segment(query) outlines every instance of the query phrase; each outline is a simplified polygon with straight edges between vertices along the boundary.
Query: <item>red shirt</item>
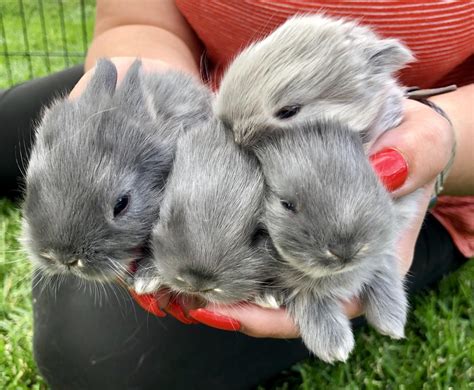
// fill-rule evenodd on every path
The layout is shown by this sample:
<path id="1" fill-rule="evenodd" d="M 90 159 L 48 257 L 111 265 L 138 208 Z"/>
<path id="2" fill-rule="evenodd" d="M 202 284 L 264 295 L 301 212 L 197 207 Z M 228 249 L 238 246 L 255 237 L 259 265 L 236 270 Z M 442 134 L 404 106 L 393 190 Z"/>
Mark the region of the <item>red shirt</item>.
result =
<path id="1" fill-rule="evenodd" d="M 400 77 L 403 84 L 408 86 L 433 87 L 455 83 L 459 86 L 474 83 L 474 2 L 468 1 L 352 1 L 256 0 L 175 0 L 178 7 L 205 46 L 207 56 L 210 61 L 210 79 L 217 86 L 223 71 L 237 54 L 252 41 L 262 38 L 294 14 L 323 12 L 328 15 L 359 19 L 361 24 L 371 25 L 381 36 L 398 38 L 411 49 L 417 60 L 402 71 Z M 468 257 L 474 256 L 474 196 L 458 197 L 448 197 L 444 196 L 439 198 L 438 204 L 432 212 L 445 227 L 462 253 Z"/>

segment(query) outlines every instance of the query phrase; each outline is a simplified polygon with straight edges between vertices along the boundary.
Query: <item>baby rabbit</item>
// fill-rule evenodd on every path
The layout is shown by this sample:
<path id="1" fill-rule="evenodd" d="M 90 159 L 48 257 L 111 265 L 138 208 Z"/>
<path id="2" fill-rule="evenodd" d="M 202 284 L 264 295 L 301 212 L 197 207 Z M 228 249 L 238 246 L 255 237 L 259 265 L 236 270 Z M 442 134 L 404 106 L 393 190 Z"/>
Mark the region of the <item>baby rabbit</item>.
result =
<path id="1" fill-rule="evenodd" d="M 278 129 L 291 129 L 309 119 L 314 120 L 335 118 L 347 124 L 351 130 L 361 134 L 365 143 L 375 139 L 382 131 L 397 126 L 401 120 L 403 92 L 392 75 L 413 59 L 411 52 L 395 39 L 381 39 L 367 27 L 361 26 L 352 21 L 338 20 L 320 15 L 292 17 L 264 39 L 249 46 L 238 55 L 224 75 L 215 104 L 215 112 L 221 120 L 234 130 L 235 141 L 239 144 L 250 146 L 263 134 Z"/>
<path id="2" fill-rule="evenodd" d="M 26 191 L 23 208 L 23 229 L 24 241 L 34 263 L 46 273 L 70 273 L 86 279 L 105 280 L 126 276 L 133 260 L 142 257 L 154 222 L 158 218 L 163 189 L 173 161 L 177 138 L 188 129 L 209 120 L 211 109 L 210 94 L 205 87 L 186 75 L 171 71 L 160 74 L 142 74 L 140 61 L 136 61 L 129 70 L 120 86 L 116 88 L 117 72 L 113 63 L 108 60 L 100 60 L 93 76 L 83 95 L 77 100 L 59 99 L 46 111 L 37 131 L 26 175 Z"/>
<path id="3" fill-rule="evenodd" d="M 251 300 L 263 292 L 264 283 L 272 274 L 272 254 L 268 247 L 269 239 L 262 231 L 259 223 L 264 193 L 264 179 L 255 157 L 240 149 L 233 141 L 232 135 L 217 119 L 190 131 L 178 140 L 175 162 L 167 184 L 160 212 L 159 222 L 154 226 L 151 241 L 154 258 L 154 267 L 139 270 L 135 277 L 135 290 L 140 293 L 156 291 L 160 286 L 166 286 L 177 292 L 199 297 L 211 302 L 230 303 Z"/>
<path id="4" fill-rule="evenodd" d="M 300 329 L 302 338 L 308 348 L 324 361 L 346 360 L 354 345 L 350 324 L 342 309 L 341 302 L 359 294 L 369 323 L 382 333 L 397 339 L 403 337 L 406 319 L 407 303 L 401 278 L 398 273 L 395 246 L 401 232 L 414 212 L 412 199 L 407 197 L 393 202 L 373 171 L 364 152 L 360 137 L 347 126 L 336 121 L 304 123 L 281 133 L 273 133 L 253 149 L 261 162 L 268 189 L 264 217 L 265 224 L 282 261 L 278 285 L 284 286 L 287 292 L 286 307 Z"/>

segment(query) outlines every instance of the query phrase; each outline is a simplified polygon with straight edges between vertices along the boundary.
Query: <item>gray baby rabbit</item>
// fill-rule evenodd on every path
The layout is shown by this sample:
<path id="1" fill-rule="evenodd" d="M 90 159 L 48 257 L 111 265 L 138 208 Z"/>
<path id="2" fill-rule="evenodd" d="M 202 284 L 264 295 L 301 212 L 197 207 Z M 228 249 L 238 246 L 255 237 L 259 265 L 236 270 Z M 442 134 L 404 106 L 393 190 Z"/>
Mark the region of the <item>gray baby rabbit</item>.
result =
<path id="1" fill-rule="evenodd" d="M 84 93 L 76 100 L 59 99 L 46 111 L 38 128 L 26 175 L 26 192 L 23 207 L 23 229 L 24 241 L 34 264 L 47 274 L 70 273 L 87 279 L 106 280 L 126 276 L 133 260 L 143 256 L 153 223 L 157 221 L 163 189 L 173 161 L 177 138 L 185 131 L 208 120 L 211 111 L 210 92 L 189 76 L 171 71 L 160 74 L 144 74 L 141 70 L 141 61 L 136 61 L 130 68 L 120 86 L 116 88 L 117 72 L 113 63 L 108 60 L 100 60 L 93 76 Z"/>
<path id="2" fill-rule="evenodd" d="M 237 146 L 233 141 L 232 134 L 217 119 L 188 132 L 178 142 L 176 157 L 167 185 L 160 212 L 159 222 L 154 226 L 151 241 L 154 258 L 154 267 L 137 271 L 135 279 L 135 290 L 140 293 L 151 292 L 165 285 L 177 292 L 197 296 L 211 302 L 229 303 L 250 300 L 263 292 L 264 283 L 272 274 L 272 256 L 268 238 L 261 230 L 260 222 L 264 193 L 264 179 L 255 157 Z"/>
<path id="3" fill-rule="evenodd" d="M 381 332 L 394 338 L 403 338 L 407 309 L 407 302 L 402 281 L 397 269 L 396 242 L 415 210 L 412 196 L 393 202 L 373 171 L 364 152 L 360 137 L 347 126 L 336 121 L 303 123 L 281 133 L 273 133 L 257 145 L 254 150 L 262 164 L 267 186 L 267 195 L 264 218 L 265 224 L 282 261 L 278 283 L 285 288 L 287 297 L 285 303 L 290 314 L 299 327 L 304 342 L 309 349 L 324 361 L 346 360 L 354 345 L 354 341 L 349 321 L 343 312 L 341 301 L 360 295 L 368 322 Z"/>
<path id="4" fill-rule="evenodd" d="M 401 118 L 403 90 L 398 86 L 393 74 L 413 59 L 410 51 L 395 39 L 381 39 L 367 27 L 361 26 L 354 22 L 341 19 L 335 19 L 320 15 L 292 17 L 264 39 L 251 45 L 242 51 L 231 64 L 224 76 L 215 103 L 215 112 L 221 120 L 233 129 L 236 143 L 249 146 L 257 141 L 262 134 L 278 129 L 289 129 L 308 120 L 329 119 L 334 118 L 348 124 L 351 130 L 362 134 L 365 143 L 373 140 L 383 131 L 399 124 Z"/>

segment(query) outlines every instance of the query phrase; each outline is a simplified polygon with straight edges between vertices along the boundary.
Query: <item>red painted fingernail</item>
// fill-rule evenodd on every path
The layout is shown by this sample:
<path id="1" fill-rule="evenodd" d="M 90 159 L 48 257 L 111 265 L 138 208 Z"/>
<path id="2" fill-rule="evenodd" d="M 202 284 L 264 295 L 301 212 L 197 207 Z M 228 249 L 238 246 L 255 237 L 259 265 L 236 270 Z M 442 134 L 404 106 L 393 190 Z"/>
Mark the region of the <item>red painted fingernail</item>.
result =
<path id="1" fill-rule="evenodd" d="M 166 315 L 160 308 L 157 300 L 154 294 L 143 294 L 141 295 L 130 289 L 130 292 L 135 301 L 145 310 L 153 314 L 158 317 L 165 317 Z"/>
<path id="2" fill-rule="evenodd" d="M 373 167 L 377 174 L 388 191 L 393 191 L 401 187 L 406 181 L 408 174 L 408 165 L 401 153 L 394 149 L 385 149 L 369 157 Z"/>
<path id="3" fill-rule="evenodd" d="M 192 324 L 197 324 L 198 322 L 191 318 L 191 319 L 186 317 L 183 310 L 179 304 L 179 303 L 174 300 L 170 300 L 169 304 L 168 305 L 165 309 L 168 313 L 181 322 L 187 325 Z"/>
<path id="4" fill-rule="evenodd" d="M 197 308 L 199 309 L 190 310 L 189 315 L 193 318 L 204 324 L 218 329 L 232 331 L 238 331 L 241 329 L 241 325 L 239 321 L 229 317 L 219 314 L 210 311 L 202 308 Z"/>

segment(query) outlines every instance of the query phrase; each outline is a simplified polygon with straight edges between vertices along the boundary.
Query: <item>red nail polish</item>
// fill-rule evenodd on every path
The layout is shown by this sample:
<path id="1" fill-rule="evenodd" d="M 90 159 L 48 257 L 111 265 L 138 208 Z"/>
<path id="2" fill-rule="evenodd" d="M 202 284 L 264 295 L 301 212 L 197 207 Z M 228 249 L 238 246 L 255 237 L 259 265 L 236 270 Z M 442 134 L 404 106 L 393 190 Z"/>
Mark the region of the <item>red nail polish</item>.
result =
<path id="1" fill-rule="evenodd" d="M 408 174 L 408 165 L 401 153 L 394 149 L 385 149 L 373 155 L 369 158 L 374 169 L 387 190 L 391 192 L 401 187 L 406 181 Z"/>
<path id="2" fill-rule="evenodd" d="M 165 309 L 168 313 L 178 320 L 184 324 L 188 325 L 191 324 L 197 324 L 198 322 L 191 318 L 191 319 L 186 317 L 183 310 L 179 304 L 179 303 L 174 300 L 170 300 L 169 304 L 168 305 Z"/>
<path id="3" fill-rule="evenodd" d="M 160 308 L 157 301 L 156 297 L 152 294 L 146 294 L 140 295 L 131 289 L 130 292 L 135 301 L 145 310 L 153 314 L 158 317 L 165 317 L 166 315 Z"/>
<path id="4" fill-rule="evenodd" d="M 219 314 L 210 311 L 202 308 L 197 309 L 189 311 L 189 315 L 193 318 L 204 324 L 218 329 L 232 331 L 240 331 L 241 325 L 239 321 L 229 317 Z"/>

